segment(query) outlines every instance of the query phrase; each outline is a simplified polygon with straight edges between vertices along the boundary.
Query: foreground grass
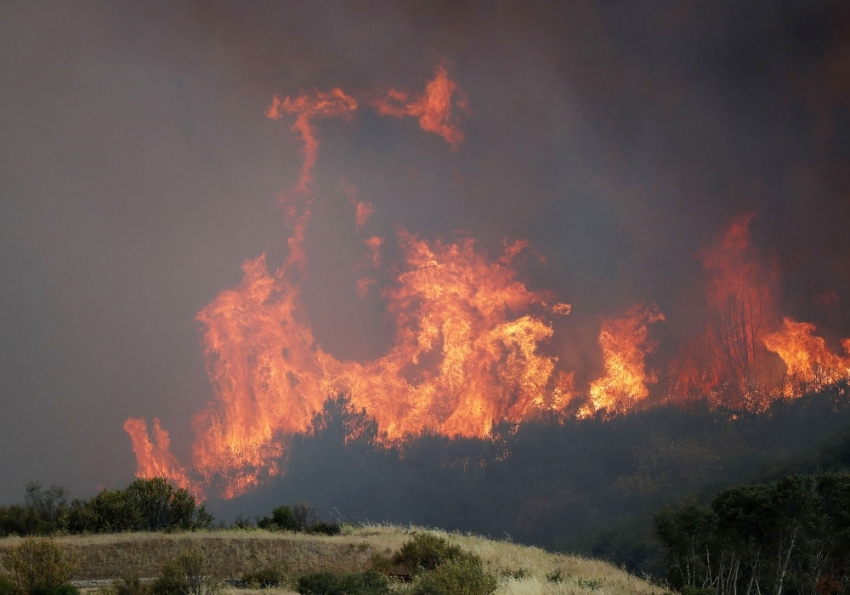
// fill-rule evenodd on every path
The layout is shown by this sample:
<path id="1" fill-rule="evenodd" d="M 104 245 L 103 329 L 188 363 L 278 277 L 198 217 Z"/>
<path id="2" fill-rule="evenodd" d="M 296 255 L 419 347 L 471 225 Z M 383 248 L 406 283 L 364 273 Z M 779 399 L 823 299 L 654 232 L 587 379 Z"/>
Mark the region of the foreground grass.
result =
<path id="1" fill-rule="evenodd" d="M 131 533 L 56 537 L 55 541 L 75 551 L 81 562 L 74 579 L 114 579 L 133 572 L 143 577 L 156 577 L 164 562 L 174 558 L 180 551 L 192 547 L 203 548 L 210 566 L 218 578 L 239 577 L 244 571 L 274 563 L 285 563 L 293 577 L 318 570 L 345 572 L 370 569 L 373 554 L 390 555 L 415 533 L 428 532 L 446 539 L 479 556 L 487 569 L 501 578 L 497 595 L 565 594 L 622 595 L 662 595 L 664 589 L 637 578 L 607 563 L 570 555 L 548 553 L 542 549 L 474 536 L 413 527 L 367 525 L 355 528 L 346 526 L 342 535 L 331 537 L 283 532 L 226 530 L 168 534 L 158 533 Z M 20 538 L 0 538 L 0 567 L 4 566 L 6 549 L 21 542 Z M 273 595 L 293 592 L 280 589 L 248 590 L 239 588 L 231 593 Z M 560 577 L 560 583 L 549 580 L 556 575 Z"/>

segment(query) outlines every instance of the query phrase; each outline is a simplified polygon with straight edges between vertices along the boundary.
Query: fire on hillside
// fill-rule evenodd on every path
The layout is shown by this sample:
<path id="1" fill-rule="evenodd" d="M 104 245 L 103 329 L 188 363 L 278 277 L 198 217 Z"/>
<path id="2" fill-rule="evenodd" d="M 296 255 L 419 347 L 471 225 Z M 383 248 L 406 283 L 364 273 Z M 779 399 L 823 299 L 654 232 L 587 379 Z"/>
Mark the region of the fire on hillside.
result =
<path id="1" fill-rule="evenodd" d="M 273 120 L 287 120 L 303 144 L 303 164 L 293 189 L 279 198 L 289 224 L 288 256 L 280 266 L 270 268 L 265 254 L 244 262 L 242 283 L 221 293 L 198 314 L 213 399 L 192 421 L 196 436 L 191 465 L 181 465 L 170 450 L 168 433 L 155 418 L 150 433 L 145 419 L 129 418 L 123 426 L 132 439 L 140 477 L 165 476 L 201 497 L 218 481 L 224 485 L 222 496 L 230 499 L 256 487 L 263 479 L 283 472 L 284 435 L 306 430 L 328 396 L 348 392 L 354 405 L 374 415 L 387 441 L 427 429 L 451 436 L 484 437 L 501 421 L 517 423 L 541 414 L 587 417 L 619 415 L 663 401 L 682 403 L 705 400 L 716 407 L 762 412 L 775 399 L 789 399 L 850 376 L 850 358 L 833 352 L 811 323 L 792 320 L 782 311 L 778 269 L 754 249 L 749 230 L 755 214 L 738 215 L 699 255 L 705 277 L 705 305 L 708 323 L 663 368 L 651 369 L 646 358 L 659 347 L 652 328 L 665 322 L 665 314 L 655 303 L 640 303 L 602 318 L 596 349 L 601 350 L 605 372 L 586 386 L 577 385 L 574 372 L 543 348 L 555 333 L 555 320 L 570 314 L 571 306 L 549 292 L 532 289 L 518 278 L 518 256 L 531 251 L 525 239 L 506 240 L 501 255 L 488 255 L 473 238 L 429 239 L 399 227 L 394 239 L 366 233 L 374 205 L 352 199 L 353 218 L 364 255 L 357 290 L 362 296 L 378 285 L 378 270 L 390 271 L 392 282 L 379 289 L 396 331 L 389 351 L 371 361 L 345 361 L 334 356 L 315 341 L 301 287 L 310 266 L 304 240 L 314 206 L 314 172 L 319 153 L 318 122 L 330 118 L 351 118 L 365 106 L 382 116 L 417 118 L 421 130 L 441 136 L 453 152 L 465 141 L 459 117 L 472 113 L 465 93 L 443 65 L 421 93 L 392 89 L 383 93 L 357 94 L 338 89 L 273 99 L 266 115 Z M 382 251 L 391 243 L 401 251 L 402 265 L 389 269 Z M 661 376 L 668 379 L 663 394 L 652 396 Z"/>

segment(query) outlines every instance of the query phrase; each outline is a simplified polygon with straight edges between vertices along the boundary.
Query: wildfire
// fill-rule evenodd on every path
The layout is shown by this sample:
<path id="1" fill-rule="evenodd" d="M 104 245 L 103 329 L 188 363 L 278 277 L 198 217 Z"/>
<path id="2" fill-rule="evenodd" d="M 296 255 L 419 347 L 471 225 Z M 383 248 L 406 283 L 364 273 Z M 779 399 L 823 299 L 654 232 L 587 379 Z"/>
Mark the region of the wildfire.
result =
<path id="1" fill-rule="evenodd" d="M 655 304 L 636 305 L 618 317 L 603 317 L 598 338 L 605 372 L 584 390 L 576 387 L 574 372 L 560 369 L 558 358 L 542 348 L 552 338 L 554 317 L 570 315 L 571 305 L 555 301 L 547 292 L 531 290 L 517 278 L 516 259 L 530 246 L 526 240 L 506 242 L 500 254 L 491 257 L 470 238 L 428 240 L 400 229 L 394 240 L 364 233 L 375 205 L 357 199 L 355 187 L 345 186 L 363 252 L 355 290 L 362 298 L 377 284 L 375 270 L 392 271 L 392 282 L 379 290 L 396 328 L 392 343 L 385 355 L 366 362 L 339 360 L 315 340 L 300 289 L 308 264 L 304 238 L 310 218 L 314 167 L 318 158 L 317 119 L 352 117 L 364 102 L 382 115 L 418 117 L 421 129 L 440 135 L 455 151 L 464 139 L 454 109 L 469 113 L 465 95 L 441 65 L 421 95 L 392 89 L 383 96 L 362 101 L 339 89 L 273 99 L 266 116 L 274 120 L 295 116 L 290 129 L 301 137 L 304 160 L 293 188 L 280 199 L 290 226 L 289 255 L 277 269 L 270 270 L 264 254 L 244 262 L 242 283 L 224 291 L 198 313 L 213 398 L 193 419 L 192 466 L 182 467 L 170 451 L 169 435 L 154 418 L 150 436 L 145 420 L 129 418 L 123 427 L 132 440 L 140 477 L 164 476 L 200 496 L 213 489 L 233 498 L 281 471 L 285 436 L 306 430 L 327 398 L 345 391 L 355 407 L 366 409 L 389 439 L 428 429 L 450 436 L 484 437 L 501 421 L 517 423 L 541 412 L 586 416 L 622 414 L 647 405 L 658 374 L 646 367 L 646 357 L 658 345 L 650 337 L 650 325 L 666 319 Z M 850 358 L 833 354 L 811 324 L 778 319 L 778 274 L 774 266 L 765 266 L 752 244 L 749 228 L 753 214 L 737 218 L 698 255 L 705 271 L 708 324 L 669 366 L 668 398 L 676 402 L 705 398 L 714 405 L 760 410 L 774 398 L 789 397 L 850 377 Z M 402 262 L 388 263 L 386 246 L 396 241 Z"/>
<path id="2" fill-rule="evenodd" d="M 778 331 L 764 336 L 763 342 L 767 349 L 779 355 L 786 367 L 786 375 L 783 393 L 786 397 L 794 397 L 809 391 L 818 390 L 828 385 L 850 377 L 850 359 L 841 357 L 828 349 L 823 338 L 814 335 L 816 328 L 812 323 L 796 322 L 785 316 L 782 327 Z M 842 344 L 846 352 L 850 353 L 850 339 L 845 339 Z"/>
<path id="3" fill-rule="evenodd" d="M 384 293 L 387 310 L 394 318 L 397 330 L 393 346 L 382 358 L 367 362 L 340 361 L 315 342 L 301 298 L 298 271 L 307 263 L 301 245 L 310 210 L 287 197 L 293 228 L 289 258 L 276 271 L 269 271 L 264 255 L 244 263 L 241 285 L 221 292 L 196 318 L 202 324 L 207 368 L 214 394 L 213 402 L 194 418 L 193 466 L 203 487 L 223 478 L 225 498 L 238 495 L 265 477 L 278 473 L 277 463 L 283 454 L 282 436 L 307 429 L 312 417 L 329 395 L 346 391 L 355 405 L 375 415 L 382 431 L 392 438 L 429 428 L 448 435 L 483 436 L 501 419 L 517 422 L 536 411 L 564 409 L 573 395 L 572 375 L 555 374 L 556 357 L 539 353 L 538 346 L 554 333 L 547 317 L 570 314 L 568 304 L 547 305 L 548 295 L 528 290 L 515 276 L 514 260 L 528 242 L 509 243 L 501 256 L 491 261 L 469 238 L 453 242 L 429 241 L 403 231 L 397 236 L 404 255 L 404 268 Z M 297 114 L 292 130 L 299 133 L 304 144 L 304 161 L 293 196 L 309 195 L 318 148 L 313 118 L 350 115 L 357 107 L 356 100 L 337 89 L 283 100 L 274 99 L 267 115 L 275 120 L 287 113 Z M 409 99 L 409 94 L 392 91 L 389 97 L 406 103 L 405 112 L 419 116 L 422 129 L 438 133 L 455 149 L 464 137 L 450 120 L 450 98 L 458 89 L 442 66 L 422 97 Z M 125 424 L 139 462 L 139 476 L 164 475 L 183 485 L 193 485 L 168 449 L 168 437 L 155 420 L 153 446 L 143 420 L 131 419 Z M 371 265 L 378 268 L 383 239 L 374 235 L 363 242 Z M 353 200 L 358 230 L 365 225 L 373 206 Z M 365 293 L 374 280 L 364 276 L 358 283 L 358 292 Z M 378 108 L 383 113 L 399 116 L 401 108 Z"/>
<path id="4" fill-rule="evenodd" d="M 154 418 L 153 433 L 154 444 L 149 440 L 147 426 L 144 420 L 131 418 L 124 423 L 124 430 L 130 435 L 138 464 L 137 476 L 142 477 L 167 477 L 184 487 L 199 495 L 203 495 L 201 488 L 194 482 L 190 481 L 175 458 L 170 452 L 170 439 L 168 433 L 162 427 L 158 418 Z"/>
<path id="5" fill-rule="evenodd" d="M 441 65 L 437 70 L 435 78 L 427 85 L 424 94 L 413 97 L 409 92 L 392 89 L 383 97 L 379 97 L 372 101 L 379 114 L 400 118 L 407 116 L 418 117 L 420 126 L 423 130 L 437 134 L 450 144 L 454 152 L 464 140 L 464 135 L 452 116 L 452 97 L 457 93 L 458 99 L 454 102 L 461 111 L 469 113 L 467 96 L 448 75 L 446 68 Z"/>
<path id="6" fill-rule="evenodd" d="M 773 373 L 768 352 L 763 343 L 764 336 L 774 330 L 777 324 L 776 309 L 778 290 L 778 273 L 774 266 L 765 266 L 752 242 L 750 226 L 755 214 L 750 213 L 737 217 L 698 255 L 707 278 L 705 293 L 709 321 L 701 336 L 692 339 L 671 366 L 672 373 L 670 398 L 676 402 L 707 398 L 713 405 L 742 409 L 763 410 L 776 395 L 772 392 Z"/>
<path id="7" fill-rule="evenodd" d="M 621 318 L 604 318 L 598 340 L 603 352 L 605 368 L 605 375 L 590 384 L 590 406 L 582 409 L 581 414 L 588 415 L 596 411 L 603 410 L 610 414 L 628 412 L 649 396 L 648 384 L 656 382 L 656 377 L 645 371 L 645 356 L 656 348 L 656 344 L 649 339 L 648 325 L 664 320 L 664 316 L 653 303 L 647 306 L 638 305 L 633 307 Z"/>

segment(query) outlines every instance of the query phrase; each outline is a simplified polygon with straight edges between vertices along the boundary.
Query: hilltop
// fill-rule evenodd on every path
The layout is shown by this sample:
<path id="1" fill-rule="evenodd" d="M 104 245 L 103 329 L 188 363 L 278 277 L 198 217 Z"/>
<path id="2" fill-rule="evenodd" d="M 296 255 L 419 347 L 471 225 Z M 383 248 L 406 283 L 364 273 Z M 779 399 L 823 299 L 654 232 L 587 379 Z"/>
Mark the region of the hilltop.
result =
<path id="1" fill-rule="evenodd" d="M 661 595 L 663 589 L 636 577 L 608 563 L 570 555 L 550 553 L 542 549 L 468 534 L 451 533 L 430 529 L 384 525 L 367 525 L 356 527 L 346 526 L 342 535 L 333 537 L 258 530 L 226 530 L 177 533 L 132 533 L 55 537 L 57 542 L 77 552 L 82 560 L 74 580 L 114 579 L 133 571 L 144 577 L 155 577 L 163 564 L 182 550 L 192 547 L 203 549 L 217 578 L 237 577 L 243 572 L 267 563 L 284 563 L 294 576 L 317 570 L 344 572 L 370 569 L 373 555 L 394 553 L 414 534 L 424 531 L 440 536 L 481 557 L 487 569 L 500 576 L 498 595 L 534 593 L 539 594 L 593 593 L 597 595 Z M 20 542 L 21 538 L 10 537 L 0 540 L 0 562 L 4 557 L 4 550 Z M 270 589 L 261 591 L 270 595 L 286 593 L 291 591 Z M 562 582 L 554 582 L 546 578 L 559 571 Z M 246 590 L 233 589 L 232 593 L 250 593 Z"/>

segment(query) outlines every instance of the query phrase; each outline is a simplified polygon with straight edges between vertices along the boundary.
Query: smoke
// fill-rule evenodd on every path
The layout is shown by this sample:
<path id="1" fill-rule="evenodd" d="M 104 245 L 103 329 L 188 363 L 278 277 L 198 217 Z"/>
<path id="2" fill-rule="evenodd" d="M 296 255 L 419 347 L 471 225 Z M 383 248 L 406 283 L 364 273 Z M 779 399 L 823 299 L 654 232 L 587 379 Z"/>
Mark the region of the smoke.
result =
<path id="1" fill-rule="evenodd" d="M 480 250 L 497 260 L 507 240 L 529 239 L 528 249 L 516 258 L 518 281 L 573 306 L 571 315 L 553 320 L 553 338 L 546 348 L 585 390 L 606 372 L 598 337 L 604 319 L 616 318 L 636 304 L 656 304 L 666 321 L 648 327 L 657 350 L 646 357 L 648 371 L 669 360 L 710 323 L 700 251 L 743 213 L 756 213 L 749 230 L 759 258 L 781 272 L 782 314 L 814 324 L 834 352 L 850 329 L 843 304 L 850 294 L 844 228 L 848 220 L 847 137 L 847 14 L 831 3 L 656 3 L 651 6 L 587 1 L 572 3 L 358 3 L 353 5 L 197 3 L 4 7 L 0 27 L 3 114 L 0 118 L 2 244 L 0 293 L 3 477 L 0 499 L 12 499 L 26 480 L 61 481 L 79 493 L 128 482 L 136 465 L 123 425 L 126 418 L 161 419 L 177 461 L 191 461 L 192 418 L 212 397 L 196 315 L 222 291 L 240 284 L 243 262 L 265 253 L 272 272 L 290 256 L 287 204 L 277 199 L 298 181 L 303 145 L 290 120 L 266 118 L 271 99 L 339 89 L 367 101 L 354 118 L 315 121 L 319 150 L 312 189 L 316 199 L 302 245 L 309 265 L 300 285 L 315 343 L 339 360 L 371 361 L 391 351 L 396 330 L 381 292 L 400 272 L 399 228 L 431 241 L 474 237 Z M 454 140 L 422 130 L 421 95 L 441 66 L 468 96 Z M 381 96 L 411 115 L 394 119 L 369 106 Z M 384 239 L 370 254 L 362 243 L 368 238 Z M 382 268 L 367 265 L 380 252 Z"/>

